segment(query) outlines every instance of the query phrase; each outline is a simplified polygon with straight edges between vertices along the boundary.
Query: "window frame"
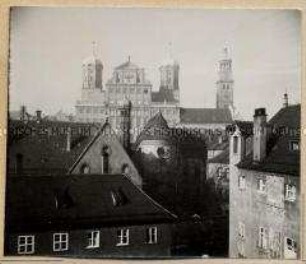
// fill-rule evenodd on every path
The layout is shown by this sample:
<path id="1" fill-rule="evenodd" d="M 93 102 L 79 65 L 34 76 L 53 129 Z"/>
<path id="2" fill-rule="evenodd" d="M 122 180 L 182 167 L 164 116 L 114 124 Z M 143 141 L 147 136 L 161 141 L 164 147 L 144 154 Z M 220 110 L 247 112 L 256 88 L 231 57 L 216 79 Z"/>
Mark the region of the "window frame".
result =
<path id="1" fill-rule="evenodd" d="M 151 227 L 150 227 L 146 229 L 146 243 L 149 244 L 157 244 L 158 242 L 158 228 L 155 226 Z"/>
<path id="2" fill-rule="evenodd" d="M 262 249 L 267 249 L 268 247 L 267 233 L 267 229 L 264 227 L 260 226 L 259 229 L 259 234 L 258 232 L 259 238 L 258 243 L 258 247 Z"/>
<path id="3" fill-rule="evenodd" d="M 98 248 L 100 247 L 100 231 L 98 230 L 94 230 L 87 232 L 87 239 L 88 245 L 86 247 L 87 249 Z M 94 234 L 97 234 L 97 236 L 96 238 Z"/>
<path id="4" fill-rule="evenodd" d="M 286 250 L 288 250 L 294 252 L 296 255 L 297 253 L 297 242 L 293 239 L 289 237 L 285 237 L 285 244 Z M 292 241 L 291 242 L 291 244 L 289 247 L 288 240 Z"/>
<path id="5" fill-rule="evenodd" d="M 300 150 L 300 142 L 297 140 L 292 140 L 289 142 L 290 146 L 289 144 L 290 151 L 295 152 Z M 294 148 L 294 145 L 298 146 L 296 147 L 298 148 Z"/>
<path id="6" fill-rule="evenodd" d="M 65 233 L 53 233 L 53 251 L 56 252 L 66 251 L 69 250 L 69 235 L 66 231 Z M 59 240 L 57 241 L 55 240 L 56 236 L 59 236 Z M 59 245 L 59 248 L 56 248 L 56 245 Z M 65 237 L 65 240 L 62 238 Z M 64 245 L 65 245 L 65 247 L 61 246 Z"/>
<path id="7" fill-rule="evenodd" d="M 258 182 L 257 188 L 258 192 L 263 193 L 267 192 L 266 191 L 266 180 L 262 178 L 260 178 L 259 177 Z"/>
<path id="8" fill-rule="evenodd" d="M 27 255 L 34 254 L 35 252 L 35 236 L 33 235 L 19 235 L 17 241 L 17 253 L 20 255 Z M 24 239 L 24 243 L 21 243 L 20 239 Z M 31 249 L 29 252 L 28 247 L 32 248 Z M 28 241 L 29 238 L 32 241 Z M 24 248 L 24 250 L 21 250 L 21 248 Z"/>
<path id="9" fill-rule="evenodd" d="M 291 184 L 285 184 L 285 200 L 291 202 L 295 202 L 297 198 L 297 194 L 296 193 L 297 189 L 295 185 Z M 291 188 L 291 189 L 289 188 L 290 186 Z M 290 196 L 289 194 L 290 192 Z M 293 188 L 295 189 L 292 189 Z"/>
<path id="10" fill-rule="evenodd" d="M 117 230 L 117 240 L 119 240 L 116 245 L 117 246 L 128 246 L 130 241 L 129 232 L 129 228 L 122 228 Z M 118 232 L 120 232 L 119 236 L 118 233 Z"/>
<path id="11" fill-rule="evenodd" d="M 241 175 L 239 176 L 238 177 L 238 188 L 241 190 L 245 190 L 246 188 L 246 175 Z M 241 183 L 243 182 L 244 184 L 242 185 Z M 243 180 L 243 181 L 241 180 L 242 178 Z"/>

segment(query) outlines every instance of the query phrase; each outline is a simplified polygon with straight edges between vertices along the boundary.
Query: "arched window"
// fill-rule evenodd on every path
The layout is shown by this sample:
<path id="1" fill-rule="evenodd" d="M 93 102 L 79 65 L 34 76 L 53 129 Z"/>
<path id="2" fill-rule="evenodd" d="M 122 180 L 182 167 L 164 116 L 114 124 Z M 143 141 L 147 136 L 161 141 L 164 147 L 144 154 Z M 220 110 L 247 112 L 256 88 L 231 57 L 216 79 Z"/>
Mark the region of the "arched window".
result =
<path id="1" fill-rule="evenodd" d="M 85 174 L 89 174 L 90 173 L 90 169 L 89 165 L 85 163 L 86 164 L 84 164 L 81 166 L 80 173 Z"/>
<path id="2" fill-rule="evenodd" d="M 129 165 L 125 163 L 124 165 L 123 163 L 121 170 L 122 174 L 127 175 L 129 174 L 130 170 L 130 169 Z"/>
<path id="3" fill-rule="evenodd" d="M 101 170 L 102 174 L 107 173 L 109 173 L 109 162 L 110 148 L 107 146 L 103 146 L 101 156 Z"/>

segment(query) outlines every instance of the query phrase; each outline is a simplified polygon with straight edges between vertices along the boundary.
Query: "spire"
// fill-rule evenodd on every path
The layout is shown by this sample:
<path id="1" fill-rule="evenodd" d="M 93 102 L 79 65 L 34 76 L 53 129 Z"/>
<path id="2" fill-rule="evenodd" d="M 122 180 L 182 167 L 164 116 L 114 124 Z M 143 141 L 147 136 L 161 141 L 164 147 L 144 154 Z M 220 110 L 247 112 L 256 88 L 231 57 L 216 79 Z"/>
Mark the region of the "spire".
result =
<path id="1" fill-rule="evenodd" d="M 222 59 L 229 59 L 229 47 L 227 43 L 226 43 L 223 48 L 222 55 Z"/>
<path id="2" fill-rule="evenodd" d="M 97 57 L 97 45 L 96 41 L 93 41 L 92 44 L 92 52 L 94 57 Z"/>

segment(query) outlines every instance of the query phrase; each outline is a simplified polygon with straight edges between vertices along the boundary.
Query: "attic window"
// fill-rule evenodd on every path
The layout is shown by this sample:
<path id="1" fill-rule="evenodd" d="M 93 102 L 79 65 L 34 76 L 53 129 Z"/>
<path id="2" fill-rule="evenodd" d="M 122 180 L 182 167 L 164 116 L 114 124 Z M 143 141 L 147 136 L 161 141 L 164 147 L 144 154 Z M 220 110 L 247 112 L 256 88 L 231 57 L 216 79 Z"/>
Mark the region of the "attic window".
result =
<path id="1" fill-rule="evenodd" d="M 55 195 L 55 208 L 58 210 L 62 209 L 66 209 L 70 208 L 74 205 L 74 201 L 70 193 L 69 188 L 65 188 L 65 190 L 57 192 Z"/>
<path id="2" fill-rule="evenodd" d="M 128 201 L 127 197 L 126 196 L 122 190 L 121 188 L 117 190 L 111 190 L 111 192 L 110 193 L 113 205 L 114 206 L 116 207 L 125 205 Z"/>
<path id="3" fill-rule="evenodd" d="M 89 174 L 90 172 L 90 168 L 88 164 L 84 164 L 81 166 L 80 173 L 85 174 Z"/>
<path id="4" fill-rule="evenodd" d="M 289 147 L 291 151 L 299 151 L 300 147 L 299 145 L 299 141 L 297 140 L 292 140 L 294 141 L 290 141 L 289 145 L 290 143 Z"/>

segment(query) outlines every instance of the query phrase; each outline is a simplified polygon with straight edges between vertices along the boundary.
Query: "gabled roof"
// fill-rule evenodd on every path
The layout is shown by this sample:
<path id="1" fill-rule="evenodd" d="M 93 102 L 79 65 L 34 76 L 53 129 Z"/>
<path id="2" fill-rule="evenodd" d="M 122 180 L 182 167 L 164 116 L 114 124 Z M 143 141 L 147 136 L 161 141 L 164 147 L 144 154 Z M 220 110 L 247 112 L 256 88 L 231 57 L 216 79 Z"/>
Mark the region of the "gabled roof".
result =
<path id="1" fill-rule="evenodd" d="M 126 177 L 122 175 L 57 175 L 59 176 L 19 177 L 14 177 L 8 178 L 7 182 L 6 221 L 7 227 L 10 232 L 47 230 L 54 229 L 92 228 L 93 227 L 130 225 L 150 223 L 167 222 L 175 220 L 176 216 L 168 211 L 156 202 L 135 185 Z"/>
<path id="2" fill-rule="evenodd" d="M 280 109 L 276 115 L 272 117 L 268 124 L 271 129 L 267 144 L 267 154 L 265 159 L 259 163 L 254 163 L 252 157 L 252 153 L 245 158 L 238 166 L 239 168 L 261 171 L 299 176 L 300 172 L 300 151 L 298 150 L 294 151 L 290 149 L 290 141 L 300 141 L 300 105 L 294 105 Z"/>
<path id="3" fill-rule="evenodd" d="M 17 154 L 21 154 L 24 160 L 23 165 L 23 171 L 32 174 L 38 174 L 50 172 L 50 174 L 68 172 L 68 170 L 92 139 L 100 127 L 99 125 L 80 123 L 43 120 L 39 123 L 35 121 L 30 121 L 26 122 L 14 120 L 15 121 L 10 120 L 9 123 L 8 146 L 8 172 L 12 174 L 14 167 L 14 161 Z M 70 151 L 67 151 L 67 133 L 68 127 L 71 132 L 70 147 Z"/>
<path id="4" fill-rule="evenodd" d="M 233 121 L 232 118 L 231 113 L 229 109 L 207 108 L 181 108 L 180 111 L 180 117 L 181 123 L 186 124 L 229 124 Z"/>
<path id="5" fill-rule="evenodd" d="M 168 126 L 167 122 L 160 111 L 156 114 L 156 115 L 151 118 L 145 126 L 137 138 L 135 143 L 136 147 L 141 141 L 146 140 L 160 140 L 162 140 L 160 139 L 172 141 L 171 130 Z"/>

